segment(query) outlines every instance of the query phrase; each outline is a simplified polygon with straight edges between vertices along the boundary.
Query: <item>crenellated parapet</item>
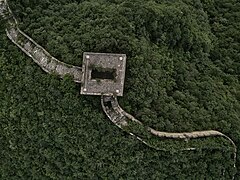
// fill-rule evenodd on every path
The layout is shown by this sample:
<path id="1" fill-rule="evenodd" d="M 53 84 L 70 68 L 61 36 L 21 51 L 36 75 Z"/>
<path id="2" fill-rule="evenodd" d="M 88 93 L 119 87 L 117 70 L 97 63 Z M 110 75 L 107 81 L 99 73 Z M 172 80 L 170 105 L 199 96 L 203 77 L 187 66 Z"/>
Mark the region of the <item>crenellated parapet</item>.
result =
<path id="1" fill-rule="evenodd" d="M 8 5 L 6 1 L 7 0 L 0 0 L 0 14 L 1 18 L 6 19 L 10 16 L 11 13 L 10 13 L 8 9 Z"/>
<path id="2" fill-rule="evenodd" d="M 53 73 L 58 75 L 61 77 L 65 77 L 63 76 L 68 75 L 72 76 L 74 81 L 78 83 L 81 83 L 82 79 L 82 68 L 77 66 L 70 65 L 60 61 L 54 57 L 49 54 L 43 47 L 38 44 L 31 38 L 23 32 L 18 28 L 18 23 L 14 16 L 13 15 L 6 1 L 5 0 L 1 0 L 0 3 L 0 14 L 2 17 L 7 19 L 7 25 L 6 32 L 9 39 L 16 45 L 26 54 L 31 58 L 46 72 L 49 73 Z"/>
<path id="3" fill-rule="evenodd" d="M 81 83 L 82 77 L 82 68 L 64 63 L 58 60 L 49 54 L 44 48 L 37 44 L 37 43 L 24 33 L 18 28 L 11 27 L 6 30 L 7 34 L 7 35 L 12 42 L 17 45 L 20 49 L 37 63 L 45 72 L 50 73 L 54 73 L 62 77 L 66 75 L 70 75 L 72 76 L 74 81 L 78 83 Z"/>
<path id="4" fill-rule="evenodd" d="M 103 95 L 101 98 L 101 104 L 104 111 L 108 117 L 115 125 L 124 130 L 129 126 L 129 123 L 133 122 L 139 124 L 139 125 L 144 126 L 141 122 L 131 115 L 123 110 L 120 106 L 117 100 L 117 96 L 109 96 Z M 233 140 L 229 137 L 222 133 L 218 131 L 212 130 L 199 131 L 189 132 L 176 133 L 172 132 L 168 132 L 158 131 L 150 127 L 146 127 L 146 131 L 147 131 L 153 135 L 159 137 L 159 138 L 176 139 L 180 139 L 187 140 L 199 138 L 210 137 L 215 137 L 217 136 L 222 137 L 228 140 L 232 145 L 234 150 L 233 155 L 234 153 L 233 161 L 234 159 L 234 168 L 235 168 L 237 148 Z M 142 138 L 129 131 L 128 133 L 133 136 L 134 136 L 145 144 L 156 149 L 158 149 L 158 148 L 154 147 L 145 140 Z M 194 148 L 188 148 L 186 149 L 181 149 L 184 150 L 194 150 Z M 160 148 L 159 148 L 160 151 L 162 149 Z"/>

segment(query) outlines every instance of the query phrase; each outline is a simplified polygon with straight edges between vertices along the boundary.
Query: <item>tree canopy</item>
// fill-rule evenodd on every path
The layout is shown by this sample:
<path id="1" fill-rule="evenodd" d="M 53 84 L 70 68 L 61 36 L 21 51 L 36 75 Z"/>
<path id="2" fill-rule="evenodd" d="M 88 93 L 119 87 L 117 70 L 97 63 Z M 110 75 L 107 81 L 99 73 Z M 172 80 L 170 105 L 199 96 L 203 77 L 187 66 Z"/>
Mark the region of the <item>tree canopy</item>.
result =
<path id="1" fill-rule="evenodd" d="M 198 0 L 194 1 L 186 0 L 147 0 L 143 1 L 137 0 L 122 1 L 118 0 L 54 0 L 50 1 L 46 0 L 17 0 L 8 2 L 20 24 L 20 28 L 58 59 L 69 64 L 81 66 L 83 52 L 99 52 L 122 53 L 127 54 L 127 68 L 124 95 L 120 100 L 121 106 L 148 126 L 163 131 L 176 132 L 215 129 L 229 135 L 240 149 L 240 63 L 239 57 L 240 27 L 240 3 L 236 0 Z M 235 172 L 232 166 L 232 150 L 229 143 L 222 138 L 211 138 L 195 140 L 196 151 L 176 151 L 180 142 L 158 139 L 160 146 L 169 146 L 174 147 L 175 151 L 157 151 L 149 148 L 113 125 L 102 112 L 99 97 L 82 96 L 79 94 L 80 86 L 74 83 L 70 77 L 66 77 L 62 80 L 53 75 L 46 74 L 29 58 L 7 39 L 3 23 L 0 23 L 0 152 L 0 178 L 8 179 L 132 179 L 230 179 Z M 234 178 L 240 177 L 240 152 L 237 157 L 238 174 Z"/>

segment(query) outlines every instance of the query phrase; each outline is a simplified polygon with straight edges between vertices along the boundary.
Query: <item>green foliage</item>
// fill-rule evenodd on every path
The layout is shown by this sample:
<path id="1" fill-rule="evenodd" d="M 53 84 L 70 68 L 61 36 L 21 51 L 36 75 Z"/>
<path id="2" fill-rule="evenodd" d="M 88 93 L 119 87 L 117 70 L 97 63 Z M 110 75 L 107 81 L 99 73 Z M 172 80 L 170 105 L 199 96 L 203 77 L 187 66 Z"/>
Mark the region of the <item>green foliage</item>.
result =
<path id="1" fill-rule="evenodd" d="M 240 33 L 239 20 L 239 2 L 235 0 L 199 0 L 195 1 L 183 0 L 162 1 L 158 0 L 131 0 L 127 1 L 113 0 L 88 1 L 82 0 L 33 0 L 17 0 L 9 2 L 12 10 L 19 21 L 21 29 L 29 35 L 58 59 L 70 64 L 81 66 L 83 52 L 102 52 L 127 53 L 127 69 L 124 96 L 119 102 L 122 106 L 146 125 L 162 131 L 176 132 L 212 129 L 220 130 L 230 136 L 240 149 L 240 86 L 239 41 Z M 46 74 L 14 45 L 7 39 L 4 29 L 4 24 L 1 19 L 0 26 L 0 163 L 0 179 L 137 179 L 195 179 L 230 179 L 234 173 L 232 158 L 232 149 L 229 143 L 221 138 L 212 138 L 200 139 L 187 142 L 159 139 L 150 136 L 139 129 L 130 129 L 141 136 L 146 136 L 153 145 L 171 150 L 177 150 L 182 146 L 200 148 L 194 151 L 171 151 L 163 152 L 149 148 L 112 124 L 102 112 L 99 97 L 79 96 L 79 87 L 68 76 L 61 80 L 53 75 Z M 237 166 L 240 167 L 239 152 Z M 240 173 L 235 178 L 240 178 Z"/>

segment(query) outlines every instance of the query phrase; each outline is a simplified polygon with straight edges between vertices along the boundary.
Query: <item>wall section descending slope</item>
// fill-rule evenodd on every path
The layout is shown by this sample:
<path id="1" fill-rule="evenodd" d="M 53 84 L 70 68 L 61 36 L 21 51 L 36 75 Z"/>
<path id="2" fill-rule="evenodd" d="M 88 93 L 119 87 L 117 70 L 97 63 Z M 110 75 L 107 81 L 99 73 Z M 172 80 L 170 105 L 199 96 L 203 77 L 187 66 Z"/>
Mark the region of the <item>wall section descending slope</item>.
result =
<path id="1" fill-rule="evenodd" d="M 124 130 L 129 126 L 129 122 L 134 122 L 142 126 L 144 126 L 141 122 L 131 115 L 123 110 L 120 106 L 117 100 L 117 96 L 104 96 L 104 94 L 101 98 L 101 104 L 104 111 L 108 117 L 115 125 Z M 234 168 L 236 168 L 236 158 L 237 148 L 235 144 L 231 138 L 222 133 L 214 130 L 198 131 L 191 132 L 175 133 L 158 131 L 148 127 L 145 129 L 153 135 L 161 138 L 172 139 L 181 139 L 186 140 L 199 138 L 210 137 L 215 137 L 217 136 L 222 137 L 226 139 L 232 144 L 233 148 L 233 154 Z M 148 146 L 155 149 L 160 150 L 166 150 L 163 148 L 154 146 L 149 143 L 144 139 L 143 138 L 138 136 L 131 132 L 131 127 L 130 130 L 127 130 L 130 135 L 134 136 L 139 140 Z M 187 150 L 195 150 L 195 148 L 182 148 L 184 149 L 179 149 L 184 151 Z M 234 175 L 233 178 L 234 180 Z"/>
<path id="2" fill-rule="evenodd" d="M 9 39 L 16 45 L 25 53 L 34 60 L 34 62 L 38 64 L 45 72 L 50 73 L 54 73 L 62 77 L 67 74 L 72 76 L 75 82 L 80 83 L 81 83 L 82 77 L 82 68 L 64 63 L 58 60 L 52 56 L 42 47 L 18 28 L 18 23 L 16 19 L 14 17 L 6 1 L 7 0 L 1 0 L 0 3 L 0 14 L 3 18 L 7 19 L 7 25 L 6 32 Z"/>

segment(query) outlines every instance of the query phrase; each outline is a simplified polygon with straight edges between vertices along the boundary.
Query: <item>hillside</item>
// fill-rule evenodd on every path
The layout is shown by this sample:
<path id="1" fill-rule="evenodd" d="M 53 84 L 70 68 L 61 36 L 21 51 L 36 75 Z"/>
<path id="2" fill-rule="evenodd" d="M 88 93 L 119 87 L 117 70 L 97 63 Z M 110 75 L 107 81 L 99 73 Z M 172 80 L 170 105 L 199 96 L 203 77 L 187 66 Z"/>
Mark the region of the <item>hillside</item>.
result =
<path id="1" fill-rule="evenodd" d="M 20 28 L 57 58 L 67 63 L 80 66 L 83 52 L 100 52 L 127 53 L 127 70 L 124 96 L 120 101 L 121 106 L 140 120 L 145 124 L 158 130 L 176 132 L 215 129 L 229 135 L 240 149 L 240 88 L 239 31 L 240 9 L 238 0 L 226 0 L 219 2 L 205 0 L 193 2 L 187 0 L 161 1 L 146 1 L 132 0 L 123 2 L 118 0 L 98 1 L 50 1 L 45 0 L 32 2 L 16 0 L 8 2 L 20 24 Z M 3 23 L 1 23 L 0 34 L 0 77 L 0 117 L 1 121 L 0 136 L 0 156 L 3 161 L 0 169 L 1 179 L 22 178 L 56 179 L 60 178 L 79 179 L 133 179 L 137 178 L 142 179 L 210 179 L 230 179 L 235 172 L 232 166 L 232 150 L 229 143 L 221 138 L 214 138 L 195 140 L 191 143 L 200 148 L 196 151 L 176 151 L 181 142 L 169 140 L 157 140 L 160 146 L 170 146 L 175 148 L 170 151 L 164 152 L 151 149 L 117 128 L 104 115 L 102 111 L 99 98 L 79 95 L 80 87 L 67 77 L 62 80 L 53 75 L 46 74 L 23 53 L 7 39 Z M 238 152 L 237 161 L 238 172 L 240 165 L 240 157 Z M 240 177 L 237 173 L 234 178 Z"/>

